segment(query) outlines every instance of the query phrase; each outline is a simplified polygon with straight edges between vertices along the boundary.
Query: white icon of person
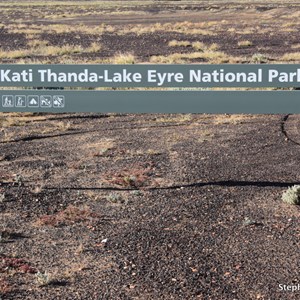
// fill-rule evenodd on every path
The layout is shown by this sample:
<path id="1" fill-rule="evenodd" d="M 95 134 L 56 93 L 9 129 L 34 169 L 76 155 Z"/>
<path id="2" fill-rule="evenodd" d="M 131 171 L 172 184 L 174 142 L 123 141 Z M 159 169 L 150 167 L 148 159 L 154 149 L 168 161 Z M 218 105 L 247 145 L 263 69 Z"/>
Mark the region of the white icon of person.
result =
<path id="1" fill-rule="evenodd" d="M 23 105 L 23 99 L 19 97 L 18 100 L 17 105 L 19 106 Z"/>
<path id="2" fill-rule="evenodd" d="M 4 106 L 12 106 L 12 100 L 10 98 L 6 97 L 4 102 Z"/>

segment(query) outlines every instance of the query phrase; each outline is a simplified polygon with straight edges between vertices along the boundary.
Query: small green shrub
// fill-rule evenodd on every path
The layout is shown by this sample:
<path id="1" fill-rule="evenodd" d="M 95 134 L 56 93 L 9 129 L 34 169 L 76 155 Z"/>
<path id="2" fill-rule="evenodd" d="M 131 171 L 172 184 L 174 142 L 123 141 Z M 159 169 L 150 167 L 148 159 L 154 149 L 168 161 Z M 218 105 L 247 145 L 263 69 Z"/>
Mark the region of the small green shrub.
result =
<path id="1" fill-rule="evenodd" d="M 283 191 L 282 200 L 285 202 L 289 204 L 298 205 L 300 204 L 300 185 L 295 185 L 289 188 L 284 192 Z"/>
<path id="2" fill-rule="evenodd" d="M 114 193 L 112 193 L 108 195 L 107 198 L 110 202 L 116 203 L 120 202 L 118 203 L 124 203 L 125 201 L 120 194 Z"/>
<path id="3" fill-rule="evenodd" d="M 260 64 L 261 63 L 266 63 L 268 61 L 267 57 L 262 54 L 258 53 L 257 53 L 253 54 L 253 55 L 251 59 L 251 62 L 254 63 Z"/>
<path id="4" fill-rule="evenodd" d="M 36 280 L 39 286 L 45 286 L 50 285 L 53 281 L 52 277 L 51 276 L 51 275 L 46 272 L 45 273 L 37 272 L 35 276 L 36 276 Z"/>

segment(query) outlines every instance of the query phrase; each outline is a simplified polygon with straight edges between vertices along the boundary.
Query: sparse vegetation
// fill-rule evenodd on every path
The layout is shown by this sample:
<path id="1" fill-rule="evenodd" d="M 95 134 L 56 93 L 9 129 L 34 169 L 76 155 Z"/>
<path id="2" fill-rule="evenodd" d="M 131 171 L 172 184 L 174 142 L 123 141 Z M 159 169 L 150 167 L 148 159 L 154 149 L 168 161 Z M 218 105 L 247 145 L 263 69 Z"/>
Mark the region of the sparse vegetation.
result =
<path id="1" fill-rule="evenodd" d="M 39 46 L 31 48 L 32 49 L 16 50 L 8 51 L 0 50 L 0 58 L 3 59 L 3 58 L 8 59 L 16 59 L 34 56 L 58 56 L 74 54 L 83 52 L 83 48 L 81 46 L 69 45 L 68 44 L 61 47 L 55 46 L 49 46 L 41 44 Z"/>
<path id="2" fill-rule="evenodd" d="M 64 55 L 68 55 L 72 54 L 81 53 L 84 51 L 82 47 L 78 45 L 73 45 L 67 44 L 60 47 L 58 46 L 47 46 L 36 49 L 36 51 L 33 51 L 33 55 L 38 55 L 55 56 L 59 55 L 60 56 Z"/>
<path id="3" fill-rule="evenodd" d="M 111 63 L 116 64 L 134 64 L 136 62 L 136 58 L 135 58 L 134 54 L 130 53 L 118 53 L 120 54 L 116 54 L 111 60 Z"/>
<path id="4" fill-rule="evenodd" d="M 99 43 L 93 42 L 89 47 L 85 48 L 79 45 L 72 45 L 68 44 L 61 46 L 52 46 L 48 44 L 50 43 L 46 41 L 34 40 L 29 40 L 28 44 L 31 48 L 27 49 L 17 50 L 8 50 L 8 51 L 0 49 L 0 59 L 17 59 L 36 56 L 61 56 L 77 54 L 82 53 L 95 53 L 101 51 L 101 46 Z"/>
<path id="5" fill-rule="evenodd" d="M 241 47 L 249 47 L 253 45 L 253 43 L 252 42 L 248 40 L 246 40 L 238 42 L 238 46 Z"/>
<path id="6" fill-rule="evenodd" d="M 122 2 L 126 7 L 125 11 L 121 10 L 119 1 L 101 2 L 101 5 L 93 1 L 84 2 L 79 6 L 72 2 L 65 12 L 66 5 L 57 1 L 57 5 L 47 4 L 46 8 L 36 2 L 29 2 L 27 7 L 19 3 L 13 7 L 1 4 L 1 8 L 8 15 L 21 10 L 24 17 L 9 23 L 5 17 L 2 25 L 8 33 L 12 35 L 11 40 L 17 43 L 15 48 L 5 42 L 0 47 L 0 58 L 3 62 L 30 63 L 103 63 L 131 64 L 139 62 L 164 63 L 190 63 L 196 60 L 211 63 L 235 63 L 240 62 L 263 63 L 268 62 L 267 56 L 272 48 L 257 44 L 254 49 L 252 40 L 244 39 L 238 42 L 234 52 L 249 47 L 253 50 L 266 52 L 264 60 L 256 53 L 252 53 L 247 57 L 243 57 L 236 53 L 217 51 L 224 48 L 226 39 L 220 39 L 220 44 L 205 45 L 202 41 L 204 36 L 226 35 L 230 36 L 234 34 L 242 36 L 257 34 L 267 34 L 275 39 L 277 32 L 287 32 L 294 33 L 297 22 L 279 18 L 276 23 L 267 18 L 263 25 L 258 22 L 251 23 L 251 27 L 244 19 L 237 20 L 233 27 L 230 27 L 231 19 L 224 19 L 220 21 L 205 20 L 201 22 L 193 22 L 189 21 L 133 24 L 126 24 L 121 26 L 117 23 L 111 25 L 104 22 L 100 24 L 87 24 L 81 23 L 75 26 L 61 22 L 65 18 L 77 20 L 84 16 L 105 16 L 110 14 L 112 16 L 138 14 L 146 14 L 143 9 L 151 3 L 147 1 L 140 3 L 136 1 Z M 162 35 L 162 40 L 167 40 L 168 47 L 185 47 L 187 53 L 174 53 L 171 49 L 169 54 L 144 56 L 140 57 L 133 54 L 140 53 L 139 43 L 133 42 L 141 38 L 151 38 L 152 32 L 158 36 Z M 116 36 L 128 36 L 128 46 L 124 54 L 111 52 L 108 57 L 105 39 L 103 43 L 101 36 L 112 33 Z M 54 24 L 37 24 L 26 22 L 31 15 L 53 19 Z M 287 53 L 275 58 L 280 62 L 285 61 L 299 61 L 298 53 Z M 61 34 L 66 36 L 65 44 L 56 44 L 50 36 Z M 87 36 L 94 36 L 89 46 L 82 42 Z M 182 37 L 178 38 L 178 34 L 183 35 L 194 36 L 192 41 Z M 23 34 L 26 38 L 28 47 L 24 47 Z M 197 52 L 206 53 L 201 57 L 195 57 Z M 71 33 L 73 42 L 68 42 L 68 37 Z M 290 49 L 298 49 L 297 45 L 292 45 Z M 199 37 L 199 41 L 193 41 L 195 36 Z M 80 13 L 76 11 L 80 6 Z M 74 42 L 74 36 L 78 41 Z M 95 54 L 89 56 L 84 54 Z M 31 12 L 31 7 L 35 8 Z M 120 9 L 115 10 L 116 6 Z"/>
<path id="7" fill-rule="evenodd" d="M 291 46 L 291 49 L 300 49 L 300 44 L 295 44 Z"/>
<path id="8" fill-rule="evenodd" d="M 207 49 L 207 47 L 204 43 L 197 41 L 198 42 L 193 42 L 192 45 L 193 49 L 195 49 L 197 51 L 203 51 Z"/>
<path id="9" fill-rule="evenodd" d="M 298 207 L 275 203 L 278 188 L 272 184 L 291 176 L 297 178 L 297 171 L 290 168 L 295 162 L 292 144 L 278 144 L 275 152 L 274 144 L 278 139 L 278 124 L 282 122 L 282 116 L 187 114 L 50 114 L 1 113 L 0 118 L 0 299 L 40 299 L 64 298 L 92 299 L 103 296 L 112 299 L 126 298 L 153 299 L 159 298 L 206 299 L 276 299 L 281 292 L 268 288 L 284 281 L 287 272 L 292 279 L 298 276 Z M 232 2 L 200 1 L 92 1 L 7 1 L 0 4 L 1 63 L 34 64 L 96 64 L 176 63 L 206 64 L 223 63 L 276 63 L 300 61 L 297 33 L 300 3 L 271 0 L 271 4 L 256 0 L 250 4 L 240 0 Z M 298 116 L 286 120 L 288 134 L 297 134 L 293 127 Z M 175 88 L 171 91 L 222 90 L 215 88 Z M 285 196 L 291 204 L 298 201 L 299 185 L 292 195 Z M 261 264 L 278 265 L 278 270 L 267 268 L 260 274 Z M 243 281 L 254 276 L 250 291 Z M 245 90 L 241 87 L 223 90 Z M 288 32 L 289 38 L 281 39 Z"/>
<path id="10" fill-rule="evenodd" d="M 70 204 L 67 208 L 52 215 L 44 215 L 39 218 L 36 222 L 35 224 L 39 226 L 59 226 L 68 225 L 76 223 L 86 222 L 90 222 L 100 217 L 99 216 L 99 215 L 91 211 L 92 210 L 88 207 L 82 207 L 82 208 L 71 205 Z"/>
<path id="11" fill-rule="evenodd" d="M 71 129 L 71 124 L 70 122 L 66 122 L 60 121 L 62 122 L 57 122 L 55 125 L 56 128 L 60 131 L 67 131 Z"/>
<path id="12" fill-rule="evenodd" d="M 170 64 L 175 63 L 185 63 L 191 60 L 203 60 L 203 61 L 217 64 L 218 63 L 224 63 L 233 62 L 237 60 L 229 56 L 223 52 L 218 51 L 214 51 L 209 49 L 209 50 L 204 51 L 200 52 L 184 53 L 179 53 L 171 54 L 167 56 L 153 56 L 150 58 L 150 62 L 153 63 L 166 63 Z"/>
<path id="13" fill-rule="evenodd" d="M 150 167 L 144 168 L 138 167 L 134 167 L 136 168 L 129 169 L 125 169 L 115 174 L 107 174 L 104 179 L 107 183 L 118 186 L 128 188 L 138 188 L 142 187 L 147 183 L 150 181 L 150 177 L 152 174 L 152 168 Z"/>
<path id="14" fill-rule="evenodd" d="M 93 42 L 88 48 L 84 49 L 85 52 L 90 53 L 95 53 L 100 51 L 101 49 L 101 45 L 99 43 Z"/>
<path id="15" fill-rule="evenodd" d="M 233 124 L 238 125 L 236 124 L 241 124 L 250 120 L 254 118 L 254 116 L 252 115 L 234 114 L 219 114 L 221 115 L 216 115 L 213 122 L 216 124 Z"/>
<path id="16" fill-rule="evenodd" d="M 298 205 L 300 204 L 300 185 L 294 185 L 283 192 L 282 199 L 285 202 L 289 204 Z"/>
<path id="17" fill-rule="evenodd" d="M 51 284 L 52 280 L 51 276 L 46 271 L 45 273 L 37 272 L 35 276 L 36 276 L 36 280 L 39 286 L 46 286 L 50 284 Z"/>
<path id="18" fill-rule="evenodd" d="M 179 114 L 173 117 L 168 117 L 156 118 L 155 122 L 161 122 L 165 123 L 170 122 L 188 122 L 192 120 L 192 115 L 190 114 Z"/>
<path id="19" fill-rule="evenodd" d="M 31 39 L 33 40 L 29 40 L 27 43 L 28 46 L 31 47 L 35 47 L 33 48 L 39 47 L 43 47 L 48 46 L 49 42 L 50 41 L 35 39 Z M 28 39 L 30 38 L 28 37 L 27 37 Z"/>
<path id="20" fill-rule="evenodd" d="M 37 272 L 35 275 L 36 281 L 39 287 L 43 287 L 51 285 L 64 284 L 65 282 L 65 280 L 61 280 L 57 274 L 51 274 L 47 272 L 41 273 L 43 272 Z"/>
<path id="21" fill-rule="evenodd" d="M 125 200 L 120 194 L 116 193 L 111 193 L 107 196 L 107 200 L 108 200 L 113 203 L 124 203 L 125 201 Z"/>
<path id="22" fill-rule="evenodd" d="M 5 193 L 0 193 L 0 203 L 4 202 L 5 198 Z"/>
<path id="23" fill-rule="evenodd" d="M 169 42 L 168 45 L 168 46 L 173 47 L 187 47 L 193 45 L 188 41 L 181 41 L 173 40 Z"/>
<path id="24" fill-rule="evenodd" d="M 173 47 L 190 47 L 197 51 L 214 51 L 218 49 L 220 47 L 215 43 L 214 43 L 210 45 L 206 45 L 203 43 L 198 41 L 196 42 L 182 41 L 173 40 L 168 43 L 168 46 Z"/>
<path id="25" fill-rule="evenodd" d="M 300 61 L 300 52 L 296 52 L 294 53 L 287 53 L 282 56 L 281 60 L 284 61 Z"/>
<path id="26" fill-rule="evenodd" d="M 266 63 L 267 61 L 267 60 L 266 56 L 260 53 L 256 53 L 252 56 L 251 61 L 251 62 L 256 63 Z"/>
<path id="27" fill-rule="evenodd" d="M 93 153 L 93 156 L 96 157 L 113 157 L 115 154 L 116 148 L 112 146 L 107 146 L 109 147 L 105 147 L 101 148 Z M 106 144 L 109 145 L 109 142 Z"/>

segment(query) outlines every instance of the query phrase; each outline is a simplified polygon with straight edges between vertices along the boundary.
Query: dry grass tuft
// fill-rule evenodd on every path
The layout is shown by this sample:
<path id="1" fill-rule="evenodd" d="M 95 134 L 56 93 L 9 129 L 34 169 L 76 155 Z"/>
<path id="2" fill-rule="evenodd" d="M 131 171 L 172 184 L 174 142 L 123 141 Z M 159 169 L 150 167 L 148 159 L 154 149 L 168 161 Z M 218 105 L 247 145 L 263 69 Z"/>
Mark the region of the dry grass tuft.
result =
<path id="1" fill-rule="evenodd" d="M 193 42 L 192 45 L 193 49 L 195 49 L 197 51 L 205 51 L 203 50 L 207 49 L 207 45 L 204 44 L 204 43 L 197 41 L 198 42 Z"/>
<path id="2" fill-rule="evenodd" d="M 300 44 L 295 44 L 291 46 L 291 49 L 300 49 Z"/>
<path id="3" fill-rule="evenodd" d="M 111 58 L 111 63 L 114 64 L 134 64 L 136 61 L 136 57 L 131 53 L 120 53 Z"/>
<path id="4" fill-rule="evenodd" d="M 39 47 L 35 53 L 33 50 L 33 54 L 48 56 L 57 56 L 68 55 L 73 54 L 80 53 L 84 52 L 82 47 L 80 46 L 65 44 L 67 45 L 61 46 L 63 47 L 55 46 L 51 46 Z"/>
<path id="5" fill-rule="evenodd" d="M 49 42 L 45 40 L 33 39 L 31 41 L 30 39 L 27 43 L 28 46 L 31 47 L 36 48 L 41 47 L 48 46 Z"/>
<path id="6" fill-rule="evenodd" d="M 84 49 L 84 52 L 93 53 L 99 52 L 101 49 L 102 48 L 100 44 L 95 42 L 93 42 L 89 47 Z"/>
<path id="7" fill-rule="evenodd" d="M 253 43 L 251 41 L 247 40 L 242 40 L 244 41 L 239 41 L 238 44 L 239 47 L 249 47 L 253 45 Z"/>
<path id="8" fill-rule="evenodd" d="M 191 42 L 187 41 L 181 41 L 173 40 L 169 42 L 168 45 L 168 46 L 173 47 L 187 47 L 192 45 Z"/>
<path id="9" fill-rule="evenodd" d="M 35 223 L 35 225 L 40 226 L 52 226 L 57 227 L 55 226 L 69 225 L 77 223 L 87 222 L 97 218 L 99 217 L 97 214 L 93 213 L 89 207 L 85 207 L 81 208 L 71 205 L 70 204 L 67 208 L 55 214 L 51 215 L 44 215 L 39 218 Z"/>
<path id="10" fill-rule="evenodd" d="M 83 53 L 96 53 L 101 50 L 101 46 L 99 43 L 93 42 L 89 47 L 85 48 L 79 45 L 72 45 L 68 44 L 61 46 L 51 46 L 48 41 L 33 39 L 28 42 L 29 49 L 24 49 L 7 51 L 0 48 L 0 59 L 18 59 L 42 56 L 47 56 L 51 57 L 56 56 L 62 56 L 78 54 Z"/>
<path id="11" fill-rule="evenodd" d="M 180 114 L 173 117 L 168 117 L 156 118 L 155 120 L 156 122 L 160 122 L 164 123 L 169 122 L 187 122 L 192 120 L 192 115 L 190 114 Z"/>
<path id="12" fill-rule="evenodd" d="M 207 50 L 202 52 L 182 53 L 177 53 L 166 56 L 153 56 L 150 58 L 150 62 L 153 63 L 165 63 L 169 64 L 178 63 L 176 64 L 184 63 L 188 62 L 190 60 L 197 59 L 201 59 L 205 61 L 207 61 L 211 63 L 224 63 L 231 62 L 232 58 L 223 52 L 217 51 Z"/>
<path id="13" fill-rule="evenodd" d="M 288 53 L 284 54 L 281 58 L 282 61 L 300 61 L 300 52 L 296 52 L 294 53 Z"/>
<path id="14" fill-rule="evenodd" d="M 146 168 L 138 167 L 134 167 L 131 169 L 125 169 L 115 174 L 108 174 L 104 177 L 107 177 L 103 180 L 109 184 L 110 184 L 121 187 L 128 188 L 139 188 L 145 186 L 150 180 L 150 175 L 151 177 L 153 171 L 151 166 L 150 166 Z"/>
<path id="15" fill-rule="evenodd" d="M 224 114 L 220 115 L 215 115 L 213 119 L 214 124 L 240 124 L 248 120 L 250 120 L 255 117 L 253 115 L 237 114 Z"/>

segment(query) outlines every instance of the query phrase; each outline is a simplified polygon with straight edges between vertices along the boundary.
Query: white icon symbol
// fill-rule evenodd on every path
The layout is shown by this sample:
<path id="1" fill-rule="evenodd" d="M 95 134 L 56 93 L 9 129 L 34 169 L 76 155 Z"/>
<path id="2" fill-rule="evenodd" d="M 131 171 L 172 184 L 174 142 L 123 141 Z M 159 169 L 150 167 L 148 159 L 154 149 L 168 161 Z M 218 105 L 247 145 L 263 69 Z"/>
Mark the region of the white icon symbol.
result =
<path id="1" fill-rule="evenodd" d="M 24 95 L 16 95 L 15 98 L 15 106 L 18 107 L 26 107 L 26 96 Z"/>
<path id="2" fill-rule="evenodd" d="M 3 95 L 2 98 L 2 106 L 5 107 L 14 107 L 13 98 L 13 96 L 11 95 Z"/>
<path id="3" fill-rule="evenodd" d="M 65 97 L 61 95 L 57 95 L 53 96 L 53 107 L 59 108 L 63 108 L 65 105 Z"/>
<path id="4" fill-rule="evenodd" d="M 40 106 L 43 107 L 51 107 L 52 105 L 52 97 L 49 95 L 41 95 L 40 98 Z"/>
<path id="5" fill-rule="evenodd" d="M 29 104 L 34 106 L 38 104 L 36 100 L 37 99 L 32 98 L 29 102 Z"/>
<path id="6" fill-rule="evenodd" d="M 27 97 L 28 103 L 28 107 L 39 107 L 39 96 L 37 95 L 30 95 L 28 96 Z"/>

